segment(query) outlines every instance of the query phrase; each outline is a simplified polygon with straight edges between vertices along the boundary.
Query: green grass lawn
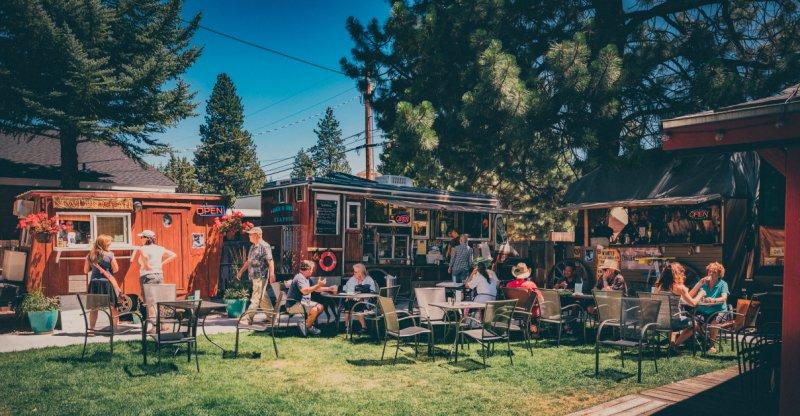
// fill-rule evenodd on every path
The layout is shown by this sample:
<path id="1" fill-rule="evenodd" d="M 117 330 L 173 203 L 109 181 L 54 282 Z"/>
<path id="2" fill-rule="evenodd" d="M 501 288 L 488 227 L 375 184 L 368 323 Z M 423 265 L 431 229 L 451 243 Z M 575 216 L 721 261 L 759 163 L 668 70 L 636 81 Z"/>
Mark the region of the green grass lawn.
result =
<path id="1" fill-rule="evenodd" d="M 476 344 L 462 355 L 457 366 L 438 356 L 434 363 L 422 353 L 415 360 L 412 347 L 401 351 L 398 364 L 380 363 L 381 345 L 367 342 L 350 343 L 341 336 L 300 339 L 290 331 L 278 339 L 281 359 L 275 359 L 269 338 L 260 334 L 244 335 L 241 352 L 264 351 L 260 358 L 223 359 L 220 352 L 203 339 L 200 343 L 200 374 L 183 355 L 163 359 L 161 365 L 142 366 L 139 343 L 117 343 L 113 359 L 109 361 L 108 344 L 90 345 L 86 360 L 80 360 L 81 346 L 55 348 L 0 354 L 0 377 L 3 393 L 0 402 L 0 415 L 94 415 L 118 414 L 165 415 L 189 414 L 204 415 L 301 415 L 378 414 L 411 415 L 486 414 L 564 414 L 625 395 L 732 365 L 733 356 L 728 353 L 707 358 L 693 357 L 688 353 L 676 358 L 659 360 L 659 373 L 655 375 L 652 361 L 644 363 L 643 384 L 636 383 L 636 361 L 631 357 L 622 369 L 617 352 L 607 350 L 601 354 L 601 376 L 594 377 L 594 346 L 569 343 L 558 348 L 546 342 L 535 345 L 533 357 L 519 344 L 513 343 L 514 365 L 501 352 L 487 359 L 488 368 L 482 368 Z M 232 347 L 234 338 L 231 333 L 213 337 L 222 345 Z"/>

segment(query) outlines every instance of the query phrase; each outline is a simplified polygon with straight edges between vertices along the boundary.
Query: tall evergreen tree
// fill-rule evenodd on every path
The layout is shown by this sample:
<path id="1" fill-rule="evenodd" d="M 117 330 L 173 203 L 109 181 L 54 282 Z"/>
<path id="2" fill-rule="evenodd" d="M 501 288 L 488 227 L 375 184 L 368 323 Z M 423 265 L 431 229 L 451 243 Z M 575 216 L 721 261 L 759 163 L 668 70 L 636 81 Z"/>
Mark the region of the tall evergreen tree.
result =
<path id="1" fill-rule="evenodd" d="M 387 133 L 389 142 L 381 156 L 383 173 L 409 174 L 420 183 L 453 189 L 496 193 L 507 206 L 526 212 L 529 228 L 517 231 L 530 235 L 561 227 L 565 216 L 555 209 L 567 185 L 579 175 L 601 164 L 634 163 L 641 151 L 660 145 L 659 119 L 766 96 L 800 80 L 800 14 L 797 0 L 626 1 L 622 0 L 514 1 L 470 0 L 391 0 L 392 14 L 382 26 L 375 19 L 365 25 L 352 18 L 346 24 L 355 44 L 351 60 L 342 58 L 343 69 L 363 87 L 367 74 L 375 87 L 373 102 L 379 127 Z"/>
<path id="2" fill-rule="evenodd" d="M 311 157 L 305 149 L 301 148 L 296 155 L 294 159 L 291 174 L 291 178 L 303 178 L 316 175 L 316 170 L 314 162 Z"/>
<path id="3" fill-rule="evenodd" d="M 205 124 L 200 126 L 201 144 L 195 153 L 195 164 L 197 175 L 203 190 L 224 195 L 231 205 L 237 196 L 254 194 L 259 192 L 265 181 L 266 176 L 259 164 L 256 153 L 256 147 L 249 133 L 243 127 L 244 118 L 242 102 L 230 77 L 225 72 L 218 75 L 206 108 Z"/>
<path id="4" fill-rule="evenodd" d="M 193 95 L 180 76 L 200 55 L 200 49 L 189 44 L 201 17 L 196 14 L 186 26 L 181 21 L 182 0 L 77 1 L 67 0 L 31 1 L 27 0 L 0 0 L 0 130 L 14 135 L 47 134 L 60 139 L 61 183 L 64 188 L 77 188 L 79 183 L 77 143 L 86 140 L 100 141 L 121 147 L 124 152 L 140 162 L 145 154 L 164 150 L 167 145 L 150 137 L 191 114 L 196 106 L 191 102 Z"/>
<path id="5" fill-rule="evenodd" d="M 177 157 L 171 152 L 169 161 L 166 165 L 159 167 L 159 170 L 177 184 L 177 192 L 186 193 L 196 193 L 200 191 L 200 185 L 197 179 L 196 172 L 193 164 L 185 157 Z"/>
<path id="6" fill-rule="evenodd" d="M 351 169 L 346 158 L 346 151 L 341 129 L 338 122 L 333 113 L 333 109 L 328 107 L 323 118 L 318 122 L 317 127 L 314 131 L 318 139 L 316 145 L 311 148 L 311 155 L 317 174 L 322 175 L 335 172 L 351 173 Z"/>

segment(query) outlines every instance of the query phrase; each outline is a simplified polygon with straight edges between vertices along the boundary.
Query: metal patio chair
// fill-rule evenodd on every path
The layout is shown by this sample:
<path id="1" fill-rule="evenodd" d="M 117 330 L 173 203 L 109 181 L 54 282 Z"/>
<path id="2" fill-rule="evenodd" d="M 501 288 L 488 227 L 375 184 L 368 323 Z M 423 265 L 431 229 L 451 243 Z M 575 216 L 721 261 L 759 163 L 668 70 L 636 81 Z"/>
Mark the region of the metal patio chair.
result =
<path id="1" fill-rule="evenodd" d="M 95 312 L 104 314 L 109 319 L 109 326 L 102 329 L 94 329 L 94 335 L 109 336 L 110 351 L 112 358 L 114 351 L 114 336 L 118 333 L 118 329 L 111 314 L 111 300 L 108 294 L 78 294 L 77 297 L 85 327 L 84 340 L 81 358 L 85 357 L 89 333 L 89 312 Z M 126 316 L 137 317 L 141 323 L 143 318 L 136 310 L 131 312 L 121 313 L 116 317 L 120 318 Z"/>
<path id="2" fill-rule="evenodd" d="M 503 292 L 506 299 L 511 300 L 512 299 L 517 301 L 514 311 L 514 316 L 510 324 L 509 330 L 512 332 L 520 332 L 524 339 L 526 347 L 532 355 L 532 347 L 530 341 L 532 335 L 530 331 L 530 327 L 534 318 L 532 312 L 533 308 L 538 306 L 538 298 L 536 292 L 520 288 L 512 288 L 504 287 Z"/>
<path id="3" fill-rule="evenodd" d="M 271 338 L 276 358 L 280 358 L 275 337 L 275 329 L 279 327 L 281 314 L 280 307 L 284 299 L 284 293 L 277 282 L 270 285 L 275 293 L 276 300 L 274 305 L 265 292 L 265 302 L 269 305 L 265 309 L 260 306 L 255 309 L 245 311 L 237 320 L 236 329 L 234 353 L 234 357 L 238 357 L 240 333 L 241 331 L 268 332 Z"/>
<path id="4" fill-rule="evenodd" d="M 467 337 L 479 343 L 482 348 L 482 353 L 483 365 L 486 366 L 486 355 L 493 353 L 495 344 L 499 342 L 505 342 L 507 346 L 507 354 L 512 365 L 513 365 L 513 359 L 510 344 L 510 333 L 509 328 L 515 312 L 515 307 L 518 301 L 513 299 L 512 300 L 492 301 L 486 302 L 486 307 L 483 312 L 482 321 L 470 316 L 466 316 L 462 318 L 458 328 L 468 327 L 465 323 L 470 321 L 478 324 L 480 328 L 472 329 L 462 329 L 457 333 L 454 345 L 455 349 L 454 357 L 456 363 L 458 360 L 458 346 L 463 342 L 463 337 Z"/>
<path id="5" fill-rule="evenodd" d="M 650 342 L 650 332 L 656 329 L 661 304 L 660 300 L 636 298 L 628 298 L 622 297 L 620 314 L 617 320 L 619 327 L 618 336 L 608 339 L 602 339 L 602 328 L 610 322 L 606 321 L 600 323 L 595 344 L 595 376 L 599 375 L 599 353 L 601 345 L 619 348 L 623 368 L 625 348 L 637 348 L 639 355 L 637 370 L 637 381 L 641 382 L 643 354 L 645 349 L 652 346 L 653 350 L 653 359 L 656 373 L 658 372 L 657 359 L 657 351 L 654 344 Z"/>
<path id="6" fill-rule="evenodd" d="M 541 332 L 541 324 L 544 323 L 557 326 L 557 348 L 560 344 L 563 330 L 563 326 L 571 323 L 580 322 L 582 329 L 584 343 L 586 339 L 586 330 L 585 325 L 581 319 L 582 313 L 582 308 L 576 303 L 570 304 L 566 306 L 562 306 L 560 293 L 556 290 L 550 289 L 539 289 L 543 296 L 543 300 L 540 304 L 540 315 L 539 319 Z"/>
<path id="7" fill-rule="evenodd" d="M 446 290 L 442 287 L 418 287 L 414 289 L 414 297 L 419 311 L 420 321 L 421 325 L 426 326 L 431 330 L 435 342 L 435 328 L 440 327 L 446 328 L 442 339 L 446 339 L 450 331 L 457 323 L 450 320 L 448 315 L 442 308 L 429 305 L 432 303 L 442 303 L 446 302 Z"/>
<path id="8" fill-rule="evenodd" d="M 747 327 L 756 326 L 757 319 L 759 315 L 761 302 L 747 299 L 737 299 L 736 311 L 730 311 L 718 312 L 709 317 L 706 327 L 706 333 L 712 328 L 718 330 L 717 343 L 721 353 L 723 350 L 723 338 L 729 338 L 731 350 L 734 350 L 734 338 L 736 333 L 741 329 Z M 726 321 L 722 323 L 714 323 L 715 317 L 720 314 L 730 314 L 734 316 L 734 319 Z"/>
<path id="9" fill-rule="evenodd" d="M 197 349 L 197 327 L 199 319 L 199 312 L 202 300 L 190 301 L 160 302 L 156 305 L 157 313 L 155 327 L 155 333 L 145 335 L 155 341 L 157 358 L 159 365 L 161 360 L 161 350 L 163 346 L 178 346 L 185 343 L 187 350 L 187 361 L 191 363 L 191 354 L 194 349 L 195 360 L 197 371 L 200 371 Z M 143 335 L 143 348 L 144 364 L 147 365 L 147 342 Z M 172 324 L 173 330 L 165 330 L 164 326 Z M 146 331 L 148 321 L 144 320 L 143 330 Z M 162 316 L 174 316 L 174 318 L 162 318 Z"/>
<path id="10" fill-rule="evenodd" d="M 435 361 L 432 352 L 432 340 L 431 331 L 418 325 L 417 316 L 411 315 L 404 311 L 400 311 L 396 310 L 394 302 L 389 297 L 379 297 L 378 302 L 385 325 L 383 352 L 381 356 L 381 362 L 384 358 L 387 344 L 390 337 L 395 339 L 397 343 L 393 364 L 396 364 L 398 353 L 401 345 L 405 340 L 413 338 L 415 347 L 415 355 L 418 354 L 419 335 L 427 335 L 428 339 L 428 351 Z M 412 326 L 401 328 L 401 321 L 411 320 Z M 407 316 L 399 317 L 401 314 Z"/>

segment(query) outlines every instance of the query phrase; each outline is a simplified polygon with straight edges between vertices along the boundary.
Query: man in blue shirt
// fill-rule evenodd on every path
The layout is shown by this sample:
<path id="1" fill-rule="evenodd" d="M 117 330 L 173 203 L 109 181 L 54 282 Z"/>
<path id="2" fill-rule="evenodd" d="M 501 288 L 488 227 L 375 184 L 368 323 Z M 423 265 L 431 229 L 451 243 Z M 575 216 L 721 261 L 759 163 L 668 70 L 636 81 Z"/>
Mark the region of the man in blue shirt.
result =
<path id="1" fill-rule="evenodd" d="M 316 284 L 312 286 L 309 279 L 312 275 L 315 267 L 314 262 L 307 260 L 301 262 L 299 273 L 292 279 L 287 296 L 286 309 L 289 314 L 302 314 L 306 316 L 306 320 L 297 327 L 304 337 L 309 333 L 313 335 L 318 335 L 322 332 L 317 328 L 314 325 L 318 316 L 323 310 L 322 305 L 311 300 L 311 292 L 335 292 L 336 286 L 325 287 L 326 281 L 324 278 L 319 278 Z"/>

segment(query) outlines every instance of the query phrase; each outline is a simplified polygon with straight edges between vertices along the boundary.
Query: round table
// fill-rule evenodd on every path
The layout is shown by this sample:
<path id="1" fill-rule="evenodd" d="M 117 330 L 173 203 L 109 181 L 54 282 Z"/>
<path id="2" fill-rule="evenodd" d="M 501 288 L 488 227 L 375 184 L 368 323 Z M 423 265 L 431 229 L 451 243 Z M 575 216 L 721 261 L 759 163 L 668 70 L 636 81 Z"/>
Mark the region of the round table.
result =
<path id="1" fill-rule="evenodd" d="M 320 295 L 327 298 L 339 300 L 334 312 L 337 332 L 338 334 L 339 330 L 340 318 L 344 300 L 349 299 L 359 301 L 363 301 L 378 298 L 380 294 L 372 293 L 353 293 L 339 292 L 335 293 L 323 292 Z"/>

